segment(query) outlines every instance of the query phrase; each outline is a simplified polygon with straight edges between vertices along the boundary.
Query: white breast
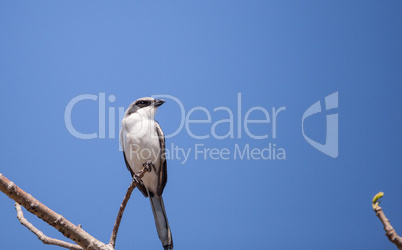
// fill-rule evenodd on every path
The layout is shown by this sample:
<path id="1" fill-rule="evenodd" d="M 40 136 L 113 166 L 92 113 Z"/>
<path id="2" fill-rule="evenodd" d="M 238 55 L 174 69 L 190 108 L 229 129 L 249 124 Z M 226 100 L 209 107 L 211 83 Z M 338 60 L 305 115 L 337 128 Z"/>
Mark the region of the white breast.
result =
<path id="1" fill-rule="evenodd" d="M 120 135 L 122 146 L 129 164 L 134 173 L 138 173 L 143 167 L 143 163 L 147 161 L 151 161 L 155 167 L 151 172 L 145 174 L 142 180 L 144 185 L 149 191 L 156 192 L 158 181 L 158 177 L 157 173 L 159 172 L 161 151 L 158 137 L 156 131 L 155 120 L 145 119 L 138 114 L 133 114 L 123 119 L 122 123 L 122 127 Z"/>

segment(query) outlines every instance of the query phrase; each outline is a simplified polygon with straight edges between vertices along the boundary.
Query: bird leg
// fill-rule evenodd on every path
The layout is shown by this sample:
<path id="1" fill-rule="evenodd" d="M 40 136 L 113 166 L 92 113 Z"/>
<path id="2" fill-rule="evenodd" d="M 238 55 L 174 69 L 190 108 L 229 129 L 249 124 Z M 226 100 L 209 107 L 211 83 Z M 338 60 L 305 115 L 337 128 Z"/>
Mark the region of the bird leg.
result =
<path id="1" fill-rule="evenodd" d="M 143 163 L 143 169 L 142 169 L 137 173 L 133 175 L 133 181 L 137 182 L 138 183 L 142 184 L 142 182 L 141 178 L 144 176 L 145 172 L 150 172 L 152 171 L 152 167 L 154 167 L 152 162 L 151 161 L 147 161 Z"/>
<path id="2" fill-rule="evenodd" d="M 149 172 L 153 171 L 152 170 L 152 167 L 155 168 L 152 162 L 153 161 L 145 161 L 147 162 L 143 162 L 143 165 L 144 169 L 148 171 Z"/>

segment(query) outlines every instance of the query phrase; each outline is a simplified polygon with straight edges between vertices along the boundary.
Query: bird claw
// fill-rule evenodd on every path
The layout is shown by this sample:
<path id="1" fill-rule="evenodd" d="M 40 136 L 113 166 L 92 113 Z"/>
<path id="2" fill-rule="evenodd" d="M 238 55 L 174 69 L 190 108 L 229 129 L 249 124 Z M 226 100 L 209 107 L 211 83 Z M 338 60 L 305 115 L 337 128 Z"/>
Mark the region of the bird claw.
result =
<path id="1" fill-rule="evenodd" d="M 140 173 L 133 175 L 132 180 L 133 178 L 133 182 L 134 181 L 141 184 L 143 183 L 141 179 Z"/>
<path id="2" fill-rule="evenodd" d="M 144 174 L 145 174 L 144 171 L 151 172 L 153 165 L 154 164 L 150 161 L 145 161 L 147 162 L 143 162 L 143 169 L 138 172 L 138 173 L 133 175 L 133 181 L 137 182 L 138 183 L 143 184 L 142 180 L 141 180 Z"/>
<path id="3" fill-rule="evenodd" d="M 144 169 L 148 172 L 151 172 L 153 164 L 152 161 L 145 161 L 144 163 L 143 161 L 143 165 Z"/>

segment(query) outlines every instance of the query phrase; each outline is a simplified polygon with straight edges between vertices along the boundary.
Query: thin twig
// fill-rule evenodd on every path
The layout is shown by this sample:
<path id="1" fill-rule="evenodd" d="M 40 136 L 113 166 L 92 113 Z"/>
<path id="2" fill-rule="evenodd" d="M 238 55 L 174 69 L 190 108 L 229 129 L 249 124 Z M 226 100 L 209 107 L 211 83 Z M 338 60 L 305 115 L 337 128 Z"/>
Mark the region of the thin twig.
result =
<path id="1" fill-rule="evenodd" d="M 376 215 L 380 220 L 383 224 L 386 235 L 390 241 L 396 245 L 398 249 L 402 250 L 402 237 L 400 237 L 392 226 L 390 222 L 386 217 L 382 209 L 379 205 L 380 201 L 379 200 L 384 194 L 380 191 L 378 194 L 374 196 L 372 204 L 373 210 L 375 211 Z"/>
<path id="2" fill-rule="evenodd" d="M 126 206 L 131 195 L 138 182 L 140 182 L 146 171 L 145 167 L 135 175 L 134 174 L 133 179 L 128 188 L 125 196 L 120 207 L 118 214 L 116 219 L 108 246 L 114 249 L 115 247 L 117 235 L 122 217 Z"/>
<path id="3" fill-rule="evenodd" d="M 123 214 L 128 201 L 130 198 L 132 192 L 136 186 L 136 182 L 134 181 L 132 181 L 129 187 L 121 205 L 115 222 L 110 240 L 109 245 L 110 246 L 114 249 L 116 241 L 116 239 L 118 231 Z"/>
<path id="4" fill-rule="evenodd" d="M 16 201 L 15 206 L 17 213 L 17 217 L 18 219 L 21 223 L 23 225 L 27 228 L 38 237 L 38 239 L 42 241 L 45 244 L 58 246 L 73 250 L 84 250 L 81 246 L 63 241 L 53 238 L 46 236 L 43 232 L 39 230 L 25 218 L 22 210 L 20 205 Z"/>

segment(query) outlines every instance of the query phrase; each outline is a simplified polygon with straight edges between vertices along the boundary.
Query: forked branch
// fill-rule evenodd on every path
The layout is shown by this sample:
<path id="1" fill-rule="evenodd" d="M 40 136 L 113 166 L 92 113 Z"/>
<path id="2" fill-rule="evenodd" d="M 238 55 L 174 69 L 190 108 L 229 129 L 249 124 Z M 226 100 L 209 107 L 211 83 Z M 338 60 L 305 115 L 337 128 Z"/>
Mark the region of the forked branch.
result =
<path id="1" fill-rule="evenodd" d="M 27 220 L 26 220 L 24 216 L 20 205 L 16 202 L 15 207 L 17 211 L 17 217 L 20 222 L 38 237 L 38 239 L 42 241 L 45 244 L 54 245 L 74 250 L 80 250 L 84 249 L 81 246 L 63 241 L 46 236 L 44 233 L 39 230 L 34 226 Z"/>
<path id="2" fill-rule="evenodd" d="M 115 247 L 116 239 L 119 227 L 125 208 L 133 190 L 136 186 L 137 182 L 140 182 L 146 170 L 145 166 L 143 169 L 134 176 L 121 205 L 114 225 L 110 241 L 108 245 L 98 240 L 86 232 L 79 226 L 75 225 L 40 202 L 31 195 L 27 193 L 5 177 L 0 172 L 0 191 L 6 194 L 10 198 L 16 202 L 15 207 L 17 211 L 17 217 L 20 222 L 32 232 L 45 244 L 49 244 L 75 250 L 89 249 L 100 250 L 113 250 Z M 21 209 L 21 205 L 29 211 L 62 233 L 66 237 L 74 241 L 77 245 L 56 239 L 47 236 L 26 220 Z"/>
<path id="3" fill-rule="evenodd" d="M 106 245 L 92 236 L 86 232 L 81 228 L 75 225 L 66 219 L 61 215 L 55 212 L 40 202 L 31 195 L 27 193 L 21 189 L 16 185 L 1 174 L 0 175 L 0 190 L 4 193 L 9 197 L 21 205 L 33 214 L 37 216 L 51 226 L 55 228 L 59 231 L 66 237 L 72 240 L 80 246 L 85 249 L 89 249 L 110 250 Z"/>

